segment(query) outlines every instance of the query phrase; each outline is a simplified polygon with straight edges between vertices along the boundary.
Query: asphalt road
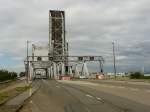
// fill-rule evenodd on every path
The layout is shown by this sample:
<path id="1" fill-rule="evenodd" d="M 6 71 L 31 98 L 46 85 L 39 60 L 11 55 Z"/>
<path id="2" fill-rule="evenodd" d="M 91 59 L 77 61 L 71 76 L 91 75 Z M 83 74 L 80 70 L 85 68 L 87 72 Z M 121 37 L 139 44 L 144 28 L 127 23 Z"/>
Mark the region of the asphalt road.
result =
<path id="1" fill-rule="evenodd" d="M 142 90 L 146 89 L 150 90 L 150 83 L 141 81 L 142 82 L 136 81 L 127 81 L 129 80 L 125 81 L 121 81 L 107 80 L 86 80 L 86 81 L 95 83 L 104 84 L 118 86 L 128 87 L 133 88 L 137 88 Z"/>
<path id="2" fill-rule="evenodd" d="M 132 88 L 127 88 L 127 86 L 121 86 L 123 87 L 113 84 L 102 84 L 101 82 L 97 82 L 77 81 L 64 81 L 44 80 L 39 80 L 40 84 L 40 89 L 36 92 L 34 96 L 33 95 L 20 111 L 21 112 L 150 112 L 150 93 L 148 89 L 144 88 L 144 89 L 148 91 L 139 91 L 141 87 L 139 88 L 134 88 L 132 85 Z"/>

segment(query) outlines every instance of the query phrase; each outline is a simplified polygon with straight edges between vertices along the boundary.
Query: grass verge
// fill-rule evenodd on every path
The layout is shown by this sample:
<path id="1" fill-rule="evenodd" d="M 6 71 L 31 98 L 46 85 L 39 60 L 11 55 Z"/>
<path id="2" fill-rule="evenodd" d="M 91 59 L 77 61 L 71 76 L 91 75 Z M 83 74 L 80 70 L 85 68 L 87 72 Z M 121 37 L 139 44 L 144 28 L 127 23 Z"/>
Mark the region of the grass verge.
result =
<path id="1" fill-rule="evenodd" d="M 4 92 L 0 92 L 0 105 L 7 101 L 8 100 L 16 96 L 29 89 L 30 87 L 31 89 L 31 85 L 28 86 L 18 87 L 17 87 L 11 90 Z"/>

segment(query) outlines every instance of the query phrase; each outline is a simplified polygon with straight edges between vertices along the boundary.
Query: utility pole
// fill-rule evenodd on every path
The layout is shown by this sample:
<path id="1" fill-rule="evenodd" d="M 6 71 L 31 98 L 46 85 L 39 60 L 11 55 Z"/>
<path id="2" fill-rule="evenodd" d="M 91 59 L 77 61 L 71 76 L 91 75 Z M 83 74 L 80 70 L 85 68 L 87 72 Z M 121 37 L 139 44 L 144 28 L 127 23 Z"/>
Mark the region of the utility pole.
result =
<path id="1" fill-rule="evenodd" d="M 103 73 L 103 67 L 102 62 L 103 61 L 99 60 L 99 63 L 100 73 L 104 74 Z"/>
<path id="2" fill-rule="evenodd" d="M 27 74 L 26 72 L 27 78 L 27 83 L 29 80 L 29 64 L 28 60 L 29 62 L 28 57 L 28 51 L 29 41 L 27 39 L 27 71 L 26 69 Z"/>
<path id="3" fill-rule="evenodd" d="M 114 70 L 115 80 L 116 78 L 116 64 L 115 51 L 115 44 L 116 43 L 112 42 L 113 48 L 113 58 L 114 66 Z"/>

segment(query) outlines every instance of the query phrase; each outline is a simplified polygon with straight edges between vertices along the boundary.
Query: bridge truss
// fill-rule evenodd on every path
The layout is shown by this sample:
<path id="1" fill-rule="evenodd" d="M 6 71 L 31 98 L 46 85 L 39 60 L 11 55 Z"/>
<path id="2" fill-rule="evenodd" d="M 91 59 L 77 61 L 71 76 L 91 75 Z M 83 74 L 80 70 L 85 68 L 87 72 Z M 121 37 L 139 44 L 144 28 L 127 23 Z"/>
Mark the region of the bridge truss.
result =
<path id="1" fill-rule="evenodd" d="M 27 57 L 25 61 L 24 60 L 27 76 L 29 80 L 35 78 L 37 74 L 40 70 L 44 70 L 46 75 L 45 74 L 46 78 L 55 78 L 59 76 L 65 76 L 78 77 L 82 76 L 87 77 L 89 76 L 89 73 L 86 62 L 98 61 L 100 66 L 100 72 L 103 73 L 103 68 L 104 60 L 102 56 L 70 56 L 68 52 L 68 43 L 66 42 L 65 33 L 65 12 L 63 11 L 50 10 L 49 13 L 49 43 L 40 46 L 39 44 L 32 44 L 32 55 Z M 79 64 L 81 68 L 79 71 Z"/>

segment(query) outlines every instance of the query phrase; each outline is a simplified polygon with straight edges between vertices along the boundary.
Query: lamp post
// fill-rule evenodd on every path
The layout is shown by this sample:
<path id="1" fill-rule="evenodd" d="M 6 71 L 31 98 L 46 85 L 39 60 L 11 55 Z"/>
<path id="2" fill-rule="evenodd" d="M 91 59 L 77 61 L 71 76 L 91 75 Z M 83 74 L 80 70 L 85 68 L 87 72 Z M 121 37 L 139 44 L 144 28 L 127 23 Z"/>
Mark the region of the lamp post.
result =
<path id="1" fill-rule="evenodd" d="M 28 54 L 29 42 L 27 39 L 27 68 L 26 73 L 27 71 L 26 76 L 27 78 L 27 82 L 29 82 L 29 63 Z"/>
<path id="2" fill-rule="evenodd" d="M 114 66 L 114 70 L 115 80 L 116 78 L 116 63 L 115 50 L 115 44 L 116 43 L 112 42 L 113 48 L 113 58 Z"/>

